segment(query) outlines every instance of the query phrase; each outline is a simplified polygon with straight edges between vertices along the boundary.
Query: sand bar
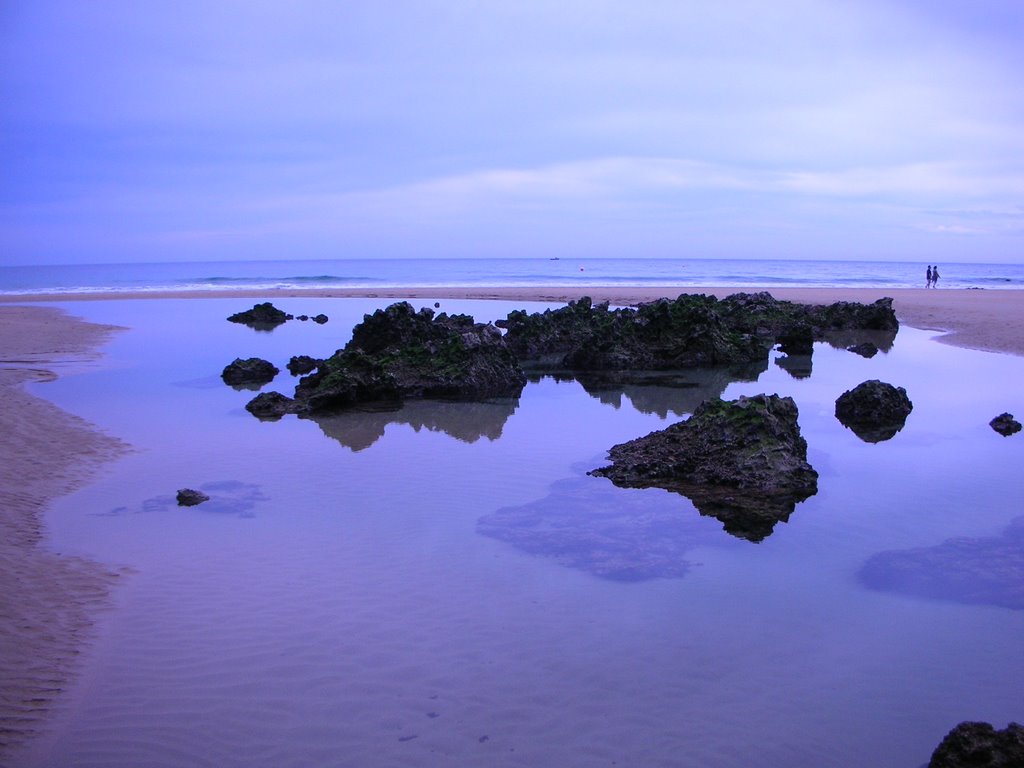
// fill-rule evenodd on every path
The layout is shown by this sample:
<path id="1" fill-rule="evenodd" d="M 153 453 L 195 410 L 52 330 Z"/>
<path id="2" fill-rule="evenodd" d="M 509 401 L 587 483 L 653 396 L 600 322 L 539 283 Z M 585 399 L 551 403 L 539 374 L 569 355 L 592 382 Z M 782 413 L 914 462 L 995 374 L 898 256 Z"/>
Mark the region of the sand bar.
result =
<path id="1" fill-rule="evenodd" d="M 43 534 L 42 514 L 50 501 L 86 483 L 101 464 L 121 454 L 127 447 L 84 421 L 25 391 L 26 382 L 53 380 L 57 370 L 95 359 L 95 351 L 114 329 L 77 320 L 52 307 L 0 306 L 0 519 L 0 764 L 6 764 L 6 757 L 38 731 L 46 715 L 75 674 L 78 653 L 92 628 L 95 613 L 106 601 L 115 573 L 83 558 L 63 556 L 40 545 Z"/>
<path id="2" fill-rule="evenodd" d="M 940 341 L 965 347 L 1024 355 L 1024 291 L 1013 290 L 855 288 L 800 288 L 765 288 L 778 299 L 815 304 L 849 301 L 870 302 L 888 296 L 894 298 L 894 306 L 901 322 L 917 328 L 947 332 Z M 628 305 L 686 293 L 703 293 L 723 297 L 736 292 L 755 292 L 762 289 L 717 287 L 557 287 L 413 287 L 332 289 L 233 291 L 44 294 L 1 297 L 0 302 L 127 300 L 171 298 L 228 298 L 270 300 L 294 297 L 412 299 L 490 299 L 508 301 L 564 302 L 584 296 L 621 305 Z"/>

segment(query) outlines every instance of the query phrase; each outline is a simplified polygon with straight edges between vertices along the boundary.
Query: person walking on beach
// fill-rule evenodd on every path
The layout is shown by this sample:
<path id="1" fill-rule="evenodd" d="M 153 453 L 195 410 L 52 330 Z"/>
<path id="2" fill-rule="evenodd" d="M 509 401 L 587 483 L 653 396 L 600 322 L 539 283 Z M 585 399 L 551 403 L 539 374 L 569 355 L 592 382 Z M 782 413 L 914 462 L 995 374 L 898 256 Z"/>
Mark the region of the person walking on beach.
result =
<path id="1" fill-rule="evenodd" d="M 932 268 L 932 284 L 933 288 L 937 288 L 937 284 L 939 277 L 939 273 L 937 265 Z"/>
<path id="2" fill-rule="evenodd" d="M 930 287 L 933 279 L 932 267 L 928 264 L 926 272 L 926 288 Z"/>

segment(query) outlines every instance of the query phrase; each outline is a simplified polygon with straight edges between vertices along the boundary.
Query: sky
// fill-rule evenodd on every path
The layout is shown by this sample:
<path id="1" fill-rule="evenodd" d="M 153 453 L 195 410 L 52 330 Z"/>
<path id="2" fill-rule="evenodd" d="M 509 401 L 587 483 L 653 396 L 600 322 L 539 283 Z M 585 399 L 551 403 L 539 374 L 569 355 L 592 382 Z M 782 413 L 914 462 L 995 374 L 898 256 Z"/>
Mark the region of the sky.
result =
<path id="1" fill-rule="evenodd" d="M 1019 0 L 466 0 L 294 0 L 286 2 L 203 0 L 0 0 L 0 265 L 194 260 L 409 257 L 542 257 L 821 258 L 1016 262 L 1024 259 L 1024 6 Z"/>

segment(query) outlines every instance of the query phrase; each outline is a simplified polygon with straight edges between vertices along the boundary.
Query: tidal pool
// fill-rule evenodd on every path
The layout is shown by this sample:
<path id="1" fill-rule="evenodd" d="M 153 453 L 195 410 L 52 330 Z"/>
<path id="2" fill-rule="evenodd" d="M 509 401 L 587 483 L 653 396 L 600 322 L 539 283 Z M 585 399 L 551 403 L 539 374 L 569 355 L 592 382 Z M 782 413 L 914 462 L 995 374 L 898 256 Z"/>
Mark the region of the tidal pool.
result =
<path id="1" fill-rule="evenodd" d="M 104 364 L 32 389 L 136 448 L 103 471 L 92 485 L 58 501 L 48 518 L 50 547 L 125 569 L 74 687 L 21 763 L 30 766 L 717 766 L 920 767 L 947 731 L 962 720 L 1006 721 L 1024 718 L 1021 583 L 1024 434 L 1003 438 L 987 422 L 1006 410 L 1024 417 L 1024 359 L 948 347 L 903 327 L 890 349 L 870 358 L 818 343 L 811 361 L 773 359 L 741 381 L 713 370 L 623 383 L 544 377 L 529 382 L 519 398 L 481 403 L 411 402 L 400 408 L 354 411 L 322 419 L 260 422 L 243 409 L 254 393 L 226 386 L 218 374 L 235 357 L 263 356 L 283 370 L 267 388 L 290 394 L 296 380 L 283 369 L 291 355 L 327 356 L 347 341 L 354 323 L 387 300 L 275 300 L 286 312 L 329 315 L 327 325 L 293 321 L 268 333 L 225 321 L 252 300 L 155 300 L 60 304 L 74 315 L 129 327 L 106 347 Z M 604 464 L 607 448 L 681 420 L 705 397 L 763 393 L 793 396 L 819 489 L 756 541 L 732 535 L 682 496 L 657 489 L 621 489 L 586 472 Z M 905 386 L 914 407 L 903 429 L 886 441 L 867 443 L 835 420 L 835 398 L 868 378 Z M 440 309 L 486 320 L 548 305 L 442 301 Z M 179 509 L 172 497 L 183 486 L 204 489 L 211 503 Z M 990 569 L 977 550 L 1000 547 Z"/>

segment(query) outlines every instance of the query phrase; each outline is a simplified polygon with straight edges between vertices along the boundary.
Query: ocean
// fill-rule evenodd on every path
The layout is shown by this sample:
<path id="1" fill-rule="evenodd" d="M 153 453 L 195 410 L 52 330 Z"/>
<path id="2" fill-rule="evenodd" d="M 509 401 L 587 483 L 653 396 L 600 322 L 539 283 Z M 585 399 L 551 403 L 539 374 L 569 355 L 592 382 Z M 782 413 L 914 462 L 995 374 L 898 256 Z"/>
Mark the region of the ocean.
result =
<path id="1" fill-rule="evenodd" d="M 829 287 L 924 288 L 926 264 L 906 262 L 746 259 L 668 259 L 626 258 L 585 260 L 518 258 L 514 259 L 351 259 L 10 266 L 0 266 L 0 296 L 42 293 L 199 291 L 416 287 L 643 286 Z M 1024 289 L 1024 264 L 952 263 L 940 266 L 939 288 L 977 288 Z"/>

